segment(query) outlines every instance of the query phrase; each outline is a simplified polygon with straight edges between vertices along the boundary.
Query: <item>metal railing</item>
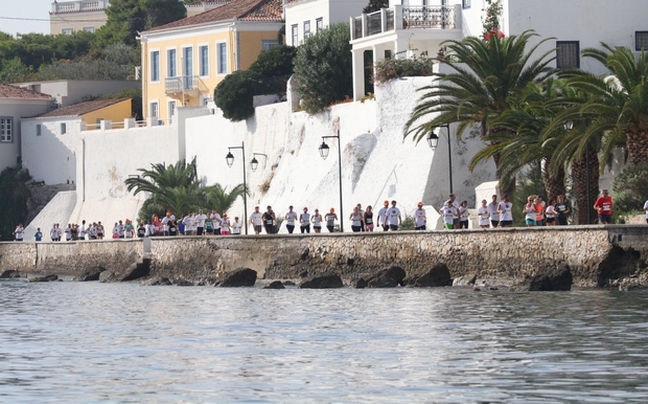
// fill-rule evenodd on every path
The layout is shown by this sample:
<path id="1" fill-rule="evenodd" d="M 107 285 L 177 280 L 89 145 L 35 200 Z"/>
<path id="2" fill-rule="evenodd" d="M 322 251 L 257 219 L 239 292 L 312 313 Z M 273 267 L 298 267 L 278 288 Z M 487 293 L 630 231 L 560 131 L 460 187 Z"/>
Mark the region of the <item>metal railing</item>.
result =
<path id="1" fill-rule="evenodd" d="M 402 6 L 398 5 L 391 8 L 351 18 L 351 29 L 352 39 L 356 39 L 392 31 L 406 29 L 460 29 L 460 16 L 461 10 L 460 5 L 450 6 Z"/>
<path id="2" fill-rule="evenodd" d="M 198 76 L 190 75 L 192 76 L 183 76 L 171 77 L 165 78 L 165 93 L 179 93 L 189 91 L 198 91 L 202 93 L 209 92 L 207 87 Z"/>

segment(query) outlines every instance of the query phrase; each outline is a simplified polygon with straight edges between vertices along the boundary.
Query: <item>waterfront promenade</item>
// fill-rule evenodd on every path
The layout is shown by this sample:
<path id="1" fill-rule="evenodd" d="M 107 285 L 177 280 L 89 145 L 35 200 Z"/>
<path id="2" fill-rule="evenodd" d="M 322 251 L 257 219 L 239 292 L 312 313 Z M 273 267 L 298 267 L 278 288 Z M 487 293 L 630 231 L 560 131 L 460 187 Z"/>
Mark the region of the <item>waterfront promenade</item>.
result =
<path id="1" fill-rule="evenodd" d="M 23 274 L 55 274 L 64 279 L 82 279 L 90 274 L 102 274 L 102 281 L 117 281 L 148 277 L 166 278 L 175 284 L 207 285 L 216 283 L 224 274 L 241 267 L 254 269 L 262 279 L 299 279 L 306 276 L 334 273 L 346 281 L 370 276 L 389 266 L 398 266 L 404 269 L 408 277 L 423 275 L 436 265 L 446 264 L 452 278 L 470 277 L 489 285 L 512 286 L 529 276 L 540 274 L 550 269 L 567 266 L 571 272 L 574 286 L 599 287 L 608 285 L 611 281 L 632 276 L 645 282 L 648 251 L 648 227 L 639 225 L 598 225 L 484 230 L 427 231 L 423 232 L 410 231 L 362 233 L 293 235 L 164 237 L 140 239 L 69 242 L 8 242 L 0 243 L 0 273 L 14 269 Z"/>

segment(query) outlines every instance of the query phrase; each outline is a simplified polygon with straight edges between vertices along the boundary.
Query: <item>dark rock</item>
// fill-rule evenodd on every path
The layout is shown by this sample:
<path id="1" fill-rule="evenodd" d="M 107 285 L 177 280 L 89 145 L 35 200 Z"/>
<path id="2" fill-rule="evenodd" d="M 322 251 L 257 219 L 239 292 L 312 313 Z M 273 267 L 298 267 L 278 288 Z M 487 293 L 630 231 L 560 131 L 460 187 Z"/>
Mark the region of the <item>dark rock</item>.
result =
<path id="1" fill-rule="evenodd" d="M 309 254 L 309 249 L 307 246 L 306 249 L 305 247 L 300 255 L 300 260 L 306 260 Z"/>
<path id="2" fill-rule="evenodd" d="M 285 286 L 296 286 L 295 282 L 288 280 L 286 281 L 284 281 L 283 284 Z"/>
<path id="3" fill-rule="evenodd" d="M 300 278 L 306 278 L 308 277 L 308 273 L 307 271 L 303 271 L 299 274 Z"/>
<path id="4" fill-rule="evenodd" d="M 129 281 L 138 279 L 149 275 L 150 271 L 150 267 L 151 259 L 143 259 L 142 262 L 135 263 L 130 266 L 126 272 L 125 276 L 120 280 L 125 281 Z"/>
<path id="5" fill-rule="evenodd" d="M 0 276 L 0 278 L 20 278 L 21 276 L 18 270 L 5 270 Z"/>
<path id="6" fill-rule="evenodd" d="M 254 286 L 257 278 L 257 272 L 249 268 L 239 268 L 235 270 L 226 274 L 224 278 L 217 286 L 224 287 L 249 287 Z"/>
<path id="7" fill-rule="evenodd" d="M 53 275 L 49 275 L 38 277 L 28 278 L 28 282 L 45 282 L 56 281 L 60 278 L 56 275 L 52 274 Z"/>
<path id="8" fill-rule="evenodd" d="M 367 281 L 362 278 L 358 278 L 360 279 L 355 279 L 351 281 L 350 286 L 353 288 L 357 288 L 359 289 L 366 288 L 368 285 Z"/>
<path id="9" fill-rule="evenodd" d="M 473 275 L 466 275 L 458 277 L 452 280 L 452 286 L 471 286 L 475 284 L 477 278 L 475 274 L 471 274 Z"/>
<path id="10" fill-rule="evenodd" d="M 344 286 L 341 278 L 337 275 L 333 274 L 328 274 L 330 275 L 317 276 L 304 281 L 299 285 L 300 288 L 311 289 L 321 289 L 336 288 L 340 288 Z"/>
<path id="11" fill-rule="evenodd" d="M 184 279 L 174 280 L 173 284 L 177 286 L 193 286 L 195 285 L 191 282 L 187 280 Z"/>
<path id="12" fill-rule="evenodd" d="M 387 288 L 396 287 L 403 284 L 403 281 L 406 275 L 405 271 L 400 267 L 396 266 L 392 266 L 381 271 L 376 274 L 367 280 L 367 286 L 370 288 Z"/>
<path id="13" fill-rule="evenodd" d="M 285 289 L 285 288 L 284 284 L 280 281 L 273 281 L 268 285 L 263 288 L 266 289 Z"/>
<path id="14" fill-rule="evenodd" d="M 427 273 L 419 277 L 414 281 L 413 286 L 418 287 L 438 287 L 447 286 L 451 284 L 452 280 L 450 276 L 450 272 L 445 264 L 437 264 Z"/>
<path id="15" fill-rule="evenodd" d="M 566 291 L 571 290 L 572 282 L 573 280 L 570 268 L 566 265 L 562 265 L 555 268 L 551 268 L 544 272 L 531 277 L 527 278 L 523 284 L 523 289 L 531 291 Z"/>
<path id="16" fill-rule="evenodd" d="M 74 280 L 79 281 L 98 281 L 100 278 L 100 274 L 105 271 L 105 268 L 100 267 L 97 267 L 86 270 L 81 276 L 75 278 Z"/>

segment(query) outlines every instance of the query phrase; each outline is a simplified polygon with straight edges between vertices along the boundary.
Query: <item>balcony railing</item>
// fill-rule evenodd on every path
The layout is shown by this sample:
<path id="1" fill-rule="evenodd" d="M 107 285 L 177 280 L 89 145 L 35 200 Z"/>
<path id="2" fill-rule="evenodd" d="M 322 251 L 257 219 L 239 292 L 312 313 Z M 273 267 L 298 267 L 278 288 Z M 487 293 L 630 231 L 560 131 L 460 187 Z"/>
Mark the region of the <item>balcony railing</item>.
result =
<path id="1" fill-rule="evenodd" d="M 389 9 L 385 8 L 373 13 L 351 18 L 351 31 L 352 39 L 357 39 L 391 31 L 407 29 L 460 29 L 461 5 L 447 6 L 403 6 L 397 5 Z"/>
<path id="2" fill-rule="evenodd" d="M 61 2 L 62 3 L 54 2 L 52 4 L 52 14 L 67 13 L 79 12 L 88 11 L 96 11 L 103 10 L 107 8 L 109 4 L 109 0 L 81 0 L 77 1 Z"/>
<path id="3" fill-rule="evenodd" d="M 198 76 L 180 76 L 176 77 L 165 78 L 165 94 L 177 94 L 184 93 L 193 96 L 205 93 L 209 93 L 209 89 Z"/>

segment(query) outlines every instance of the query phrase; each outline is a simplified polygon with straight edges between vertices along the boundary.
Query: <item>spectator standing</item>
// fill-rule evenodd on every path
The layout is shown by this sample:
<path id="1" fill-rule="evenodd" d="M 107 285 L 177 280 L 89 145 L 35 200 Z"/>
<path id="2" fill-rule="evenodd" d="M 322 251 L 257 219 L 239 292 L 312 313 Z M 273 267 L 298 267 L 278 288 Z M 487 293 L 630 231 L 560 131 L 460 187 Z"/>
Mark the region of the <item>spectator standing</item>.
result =
<path id="1" fill-rule="evenodd" d="M 36 242 L 38 242 L 42 241 L 43 233 L 41 231 L 40 226 L 35 233 L 34 236 Z"/>
<path id="2" fill-rule="evenodd" d="M 13 233 L 15 242 L 16 241 L 21 242 L 23 241 L 24 233 L 24 229 L 22 223 L 21 223 L 17 225 Z"/>
<path id="3" fill-rule="evenodd" d="M 597 210 L 600 224 L 610 224 L 613 208 L 613 201 L 607 189 L 604 189 L 601 196 L 597 199 L 593 206 Z"/>

